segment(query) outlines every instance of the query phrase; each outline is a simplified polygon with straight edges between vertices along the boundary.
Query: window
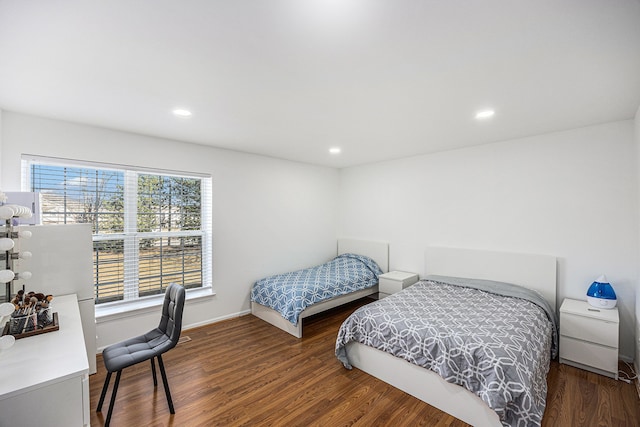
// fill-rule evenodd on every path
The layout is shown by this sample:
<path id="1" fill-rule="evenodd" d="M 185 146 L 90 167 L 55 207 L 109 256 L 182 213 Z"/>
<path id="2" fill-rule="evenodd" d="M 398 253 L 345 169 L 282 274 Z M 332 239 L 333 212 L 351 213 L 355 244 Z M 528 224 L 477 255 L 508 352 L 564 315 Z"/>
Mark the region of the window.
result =
<path id="1" fill-rule="evenodd" d="M 41 193 L 42 224 L 91 223 L 93 230 L 94 289 L 96 304 L 118 301 L 126 301 L 164 293 L 170 282 L 177 282 L 188 288 L 211 287 L 211 178 L 179 173 L 83 162 L 34 157 L 23 158 L 23 189 Z"/>

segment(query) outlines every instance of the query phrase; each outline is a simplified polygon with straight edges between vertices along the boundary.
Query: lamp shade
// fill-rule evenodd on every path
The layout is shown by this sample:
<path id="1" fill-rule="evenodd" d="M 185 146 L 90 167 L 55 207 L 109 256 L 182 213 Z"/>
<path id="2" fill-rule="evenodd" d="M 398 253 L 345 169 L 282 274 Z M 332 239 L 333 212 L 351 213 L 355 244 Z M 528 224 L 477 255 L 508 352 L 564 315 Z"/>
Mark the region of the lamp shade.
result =
<path id="1" fill-rule="evenodd" d="M 587 299 L 590 305 L 600 308 L 609 309 L 614 308 L 617 303 L 617 298 L 614 289 L 608 281 L 606 276 L 602 275 L 595 280 L 590 286 L 587 292 Z"/>

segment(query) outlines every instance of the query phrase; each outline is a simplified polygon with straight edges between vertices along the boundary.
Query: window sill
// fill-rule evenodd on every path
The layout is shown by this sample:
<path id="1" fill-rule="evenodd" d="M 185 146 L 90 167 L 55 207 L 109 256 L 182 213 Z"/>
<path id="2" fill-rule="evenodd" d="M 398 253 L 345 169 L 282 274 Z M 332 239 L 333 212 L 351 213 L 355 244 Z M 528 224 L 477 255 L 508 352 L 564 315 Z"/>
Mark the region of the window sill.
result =
<path id="1" fill-rule="evenodd" d="M 137 316 L 146 312 L 156 312 L 163 303 L 164 299 L 164 294 L 128 301 L 121 301 L 96 305 L 95 310 L 96 322 L 97 324 L 123 318 L 132 317 Z M 186 301 L 198 300 L 199 299 L 209 298 L 215 295 L 214 289 L 210 286 L 196 289 L 186 289 Z"/>

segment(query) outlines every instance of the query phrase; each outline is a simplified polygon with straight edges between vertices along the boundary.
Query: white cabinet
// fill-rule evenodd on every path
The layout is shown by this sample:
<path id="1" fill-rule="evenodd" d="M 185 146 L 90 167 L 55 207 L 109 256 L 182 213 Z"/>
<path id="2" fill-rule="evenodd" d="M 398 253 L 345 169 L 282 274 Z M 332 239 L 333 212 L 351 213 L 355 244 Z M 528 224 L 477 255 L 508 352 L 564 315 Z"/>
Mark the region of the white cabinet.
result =
<path id="1" fill-rule="evenodd" d="M 85 339 L 85 344 L 90 367 L 90 374 L 96 373 L 96 333 L 94 299 L 93 257 L 92 229 L 90 224 L 69 224 L 67 225 L 48 225 L 27 227 L 23 229 L 32 232 L 32 238 L 21 241 L 22 250 L 29 251 L 34 255 L 30 258 L 18 261 L 19 271 L 29 271 L 34 275 L 27 283 L 27 291 L 41 292 L 45 294 L 51 294 L 55 297 L 70 294 L 76 294 L 80 307 L 80 313 Z"/>
<path id="2" fill-rule="evenodd" d="M 58 313 L 59 330 L 16 340 L 14 346 L 5 350 L 0 350 L 0 426 L 39 427 L 43 425 L 51 427 L 71 427 L 89 425 L 89 366 L 84 341 L 78 302 L 74 294 L 54 298 L 51 305 L 53 311 Z"/>
<path id="3" fill-rule="evenodd" d="M 379 276 L 379 297 L 383 298 L 393 293 L 398 292 L 407 287 L 412 285 L 418 281 L 418 275 L 414 273 L 395 271 L 389 272 Z"/>
<path id="4" fill-rule="evenodd" d="M 565 299 L 560 309 L 560 362 L 617 379 L 618 375 L 619 321 L 618 308 L 606 309 L 593 307 L 586 302 L 570 299 Z"/>

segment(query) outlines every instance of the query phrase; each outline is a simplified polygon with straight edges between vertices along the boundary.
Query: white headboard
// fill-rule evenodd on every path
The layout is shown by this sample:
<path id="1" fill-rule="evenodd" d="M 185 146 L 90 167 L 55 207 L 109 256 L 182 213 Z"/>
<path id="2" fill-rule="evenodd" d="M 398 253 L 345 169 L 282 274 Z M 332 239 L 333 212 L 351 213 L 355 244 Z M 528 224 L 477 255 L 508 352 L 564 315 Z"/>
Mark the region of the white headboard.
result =
<path id="1" fill-rule="evenodd" d="M 366 256 L 373 259 L 376 262 L 383 272 L 388 272 L 389 264 L 389 245 L 385 242 L 350 239 L 338 239 L 338 255 L 346 253 L 353 253 Z"/>
<path id="2" fill-rule="evenodd" d="M 535 290 L 541 293 L 556 311 L 556 258 L 548 255 L 525 254 L 466 249 L 435 247 L 429 247 L 426 251 L 426 273 L 447 276 L 491 280 L 511 283 Z"/>

